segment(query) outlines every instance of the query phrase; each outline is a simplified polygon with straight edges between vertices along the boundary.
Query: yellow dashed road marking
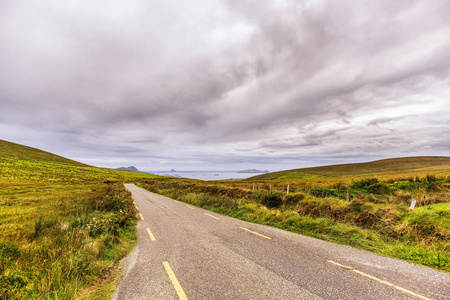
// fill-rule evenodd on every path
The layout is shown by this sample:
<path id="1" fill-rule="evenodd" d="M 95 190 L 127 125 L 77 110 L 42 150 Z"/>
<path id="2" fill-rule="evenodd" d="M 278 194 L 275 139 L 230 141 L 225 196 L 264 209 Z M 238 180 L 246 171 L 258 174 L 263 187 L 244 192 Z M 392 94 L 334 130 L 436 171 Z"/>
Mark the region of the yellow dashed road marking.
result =
<path id="1" fill-rule="evenodd" d="M 155 237 L 154 236 L 149 228 L 146 228 L 147 232 L 150 237 L 151 240 L 154 241 L 155 241 Z"/>
<path id="2" fill-rule="evenodd" d="M 163 262 L 164 267 L 175 289 L 178 295 L 180 300 L 186 300 L 188 299 L 185 293 L 177 279 L 173 271 L 168 262 Z"/>
<path id="3" fill-rule="evenodd" d="M 433 300 L 433 299 L 417 294 L 411 291 L 391 283 L 390 282 L 379 279 L 373 276 L 357 270 L 353 269 L 352 267 L 346 266 L 330 260 L 327 260 L 327 262 L 334 264 L 341 267 L 352 271 L 356 273 L 381 283 L 392 287 L 401 291 L 409 294 L 421 299 L 428 300 Z"/>
<path id="4" fill-rule="evenodd" d="M 219 220 L 219 218 L 214 216 L 207 213 L 204 214 L 208 216 L 216 219 Z"/>
<path id="5" fill-rule="evenodd" d="M 194 208 L 188 205 L 185 206 L 189 208 L 191 209 L 195 209 Z"/>
<path id="6" fill-rule="evenodd" d="M 144 218 L 142 214 L 140 212 L 139 215 L 142 221 L 143 219 L 144 221 Z"/>
<path id="7" fill-rule="evenodd" d="M 354 268 L 346 266 L 330 260 L 327 260 L 327 262 L 331 263 L 343 268 L 350 270 L 351 270 Z"/>
<path id="8" fill-rule="evenodd" d="M 246 228 L 240 227 L 241 229 L 245 230 L 254 234 L 262 237 L 268 239 L 273 239 L 270 237 L 266 236 L 254 231 L 250 230 Z"/>

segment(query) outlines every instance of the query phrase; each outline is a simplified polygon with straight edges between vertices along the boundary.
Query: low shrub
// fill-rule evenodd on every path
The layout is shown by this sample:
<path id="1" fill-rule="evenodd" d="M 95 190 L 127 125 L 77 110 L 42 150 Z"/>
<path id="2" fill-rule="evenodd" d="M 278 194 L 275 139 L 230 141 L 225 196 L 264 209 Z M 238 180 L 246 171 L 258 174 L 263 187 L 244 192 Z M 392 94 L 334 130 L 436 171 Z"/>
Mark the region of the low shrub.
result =
<path id="1" fill-rule="evenodd" d="M 136 211 L 131 197 L 122 185 L 117 183 L 108 185 L 102 183 L 89 186 L 82 185 L 72 186 L 44 187 L 44 192 L 51 191 L 50 197 L 37 193 L 38 187 L 34 187 L 32 201 L 28 205 L 35 205 L 36 209 L 24 219 L 10 219 L 11 223 L 20 224 L 14 234 L 5 235 L 5 231 L 0 231 L 0 299 L 74 299 L 85 288 L 96 291 L 99 276 L 106 278 L 112 268 L 127 252 L 135 237 Z M 55 197 L 56 191 L 62 194 L 61 198 Z M 0 214 L 1 219 L 9 214 Z M 21 207 L 20 202 L 14 209 Z M 25 196 L 21 199 L 29 199 Z"/>
<path id="2" fill-rule="evenodd" d="M 330 189 L 324 188 L 313 188 L 312 190 L 311 188 L 310 194 L 313 196 L 322 198 L 329 197 L 335 197 L 341 199 L 346 199 L 347 197 L 347 190 Z M 354 197 L 352 196 L 354 195 L 350 194 L 350 198 Z"/>
<path id="3" fill-rule="evenodd" d="M 352 182 L 350 186 L 353 189 L 366 189 L 371 186 L 380 182 L 379 181 L 377 178 L 367 178 L 361 180 Z"/>
<path id="4" fill-rule="evenodd" d="M 351 183 L 350 187 L 354 190 L 366 193 L 368 193 L 380 195 L 387 195 L 393 193 L 394 191 L 389 185 L 382 183 L 376 178 L 366 178 L 368 179 L 363 179 L 359 181 L 355 181 Z"/>
<path id="5" fill-rule="evenodd" d="M 297 206 L 300 201 L 304 200 L 305 196 L 304 194 L 300 193 L 297 193 L 293 194 L 289 194 L 283 197 L 283 204 L 287 207 Z"/>
<path id="6" fill-rule="evenodd" d="M 401 257 L 411 261 L 448 270 L 443 262 L 448 260 L 449 247 L 448 206 L 427 202 L 427 208 L 419 201 L 414 211 L 408 211 L 412 198 L 422 199 L 429 189 L 429 183 L 426 177 L 406 176 L 392 179 L 386 178 L 381 182 L 376 178 L 372 178 L 349 182 L 332 181 L 328 182 L 316 180 L 315 185 L 303 184 L 296 193 L 285 195 L 286 182 L 256 183 L 271 188 L 252 192 L 248 183 L 230 182 L 212 183 L 192 181 L 181 181 L 173 188 L 161 181 L 149 187 L 169 196 L 176 193 L 179 199 L 221 213 L 253 222 L 270 225 L 321 238 L 396 257 L 402 256 L 392 250 L 397 245 L 421 249 L 428 255 L 435 253 L 441 255 L 438 260 L 418 256 L 414 258 Z M 444 195 L 450 186 L 431 176 L 428 180 L 435 183 L 435 187 Z M 422 214 L 422 210 L 428 215 L 424 218 L 411 216 Z M 350 201 L 347 201 L 347 187 L 350 187 Z M 440 250 L 430 251 L 432 247 Z M 289 182 L 292 191 L 293 182 Z M 205 191 L 209 185 L 209 192 Z M 434 263 L 440 259 L 441 263 Z M 386 180 L 391 180 L 388 185 Z"/>
<path id="7" fill-rule="evenodd" d="M 0 259 L 17 259 L 20 255 L 21 250 L 19 246 L 15 243 L 9 242 L 5 241 L 7 242 L 1 242 L 0 245 Z M 1 270 L 1 265 L 0 268 Z"/>
<path id="8" fill-rule="evenodd" d="M 284 194 L 279 192 L 275 192 L 273 193 L 267 193 L 262 196 L 261 203 L 267 207 L 268 208 L 278 208 L 281 206 L 283 199 Z"/>

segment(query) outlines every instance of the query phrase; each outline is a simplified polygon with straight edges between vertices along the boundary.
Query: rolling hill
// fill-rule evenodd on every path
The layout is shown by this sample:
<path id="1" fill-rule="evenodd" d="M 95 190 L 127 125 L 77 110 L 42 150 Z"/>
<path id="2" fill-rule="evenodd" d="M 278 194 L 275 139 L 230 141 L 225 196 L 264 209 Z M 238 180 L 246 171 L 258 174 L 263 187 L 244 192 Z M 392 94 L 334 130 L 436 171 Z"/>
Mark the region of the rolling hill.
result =
<path id="1" fill-rule="evenodd" d="M 150 178 L 161 177 L 156 175 L 150 174 L 109 169 L 91 166 L 34 148 L 2 140 L 0 140 L 0 183 L 4 180 L 27 180 L 38 181 L 61 182 L 90 182 L 113 181 L 126 181 L 144 178 Z"/>
<path id="2" fill-rule="evenodd" d="M 34 148 L 0 140 L 0 299 L 98 299 L 98 295 L 102 295 L 102 299 L 110 299 L 112 291 L 111 286 L 116 277 L 118 263 L 133 247 L 136 236 L 136 211 L 131 197 L 121 182 L 138 182 L 143 179 L 156 178 L 161 176 L 149 174 L 93 167 L 47 152 Z"/>
<path id="3" fill-rule="evenodd" d="M 430 156 L 425 156 L 423 157 L 409 157 L 385 159 L 371 162 L 333 165 L 308 168 L 295 169 L 276 172 L 254 176 L 247 179 L 252 180 L 292 179 L 348 176 L 365 175 L 393 172 L 418 170 L 425 171 L 428 169 L 447 166 L 450 172 L 450 157 Z"/>
<path id="4" fill-rule="evenodd" d="M 0 157 L 15 158 L 23 160 L 46 162 L 58 163 L 66 165 L 81 166 L 89 166 L 73 160 L 72 160 L 44 151 L 35 148 L 22 145 L 10 142 L 4 140 L 0 140 Z"/>

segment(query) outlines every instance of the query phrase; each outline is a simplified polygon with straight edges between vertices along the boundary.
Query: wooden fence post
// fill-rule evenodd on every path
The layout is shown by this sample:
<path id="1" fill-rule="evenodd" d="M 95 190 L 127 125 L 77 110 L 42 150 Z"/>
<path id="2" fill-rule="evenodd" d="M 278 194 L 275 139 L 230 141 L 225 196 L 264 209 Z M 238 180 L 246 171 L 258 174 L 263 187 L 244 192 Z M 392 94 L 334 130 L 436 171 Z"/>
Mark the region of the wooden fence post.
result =
<path id="1" fill-rule="evenodd" d="M 414 210 L 416 203 L 416 199 L 412 199 L 412 201 L 409 209 L 412 210 Z"/>
<path id="2" fill-rule="evenodd" d="M 290 187 L 288 183 L 287 188 L 287 196 L 289 193 L 289 189 Z"/>

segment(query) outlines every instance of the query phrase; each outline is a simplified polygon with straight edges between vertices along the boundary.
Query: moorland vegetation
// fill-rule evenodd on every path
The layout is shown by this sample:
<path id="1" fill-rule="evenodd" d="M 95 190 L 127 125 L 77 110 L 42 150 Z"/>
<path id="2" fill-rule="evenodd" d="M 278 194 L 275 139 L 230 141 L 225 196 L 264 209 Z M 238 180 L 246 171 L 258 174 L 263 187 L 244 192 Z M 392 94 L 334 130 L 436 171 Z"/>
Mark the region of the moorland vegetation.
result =
<path id="1" fill-rule="evenodd" d="M 108 299 L 112 293 L 119 260 L 129 252 L 135 242 L 136 236 L 136 213 L 131 196 L 125 189 L 122 182 L 157 177 L 150 174 L 96 168 L 36 149 L 0 140 L 0 299 L 72 299 L 77 298 Z"/>
<path id="2" fill-rule="evenodd" d="M 268 225 L 406 260 L 450 272 L 450 163 L 448 158 L 411 158 L 371 164 L 353 164 L 347 169 L 341 166 L 335 166 L 285 171 L 277 174 L 265 174 L 247 180 L 206 182 L 197 180 L 161 177 L 149 174 L 91 167 L 50 153 L 0 140 L 0 283 L 0 299 L 71 299 L 75 298 L 106 299 L 113 293 L 118 263 L 132 248 L 136 238 L 136 213 L 130 193 L 125 190 L 122 182 L 132 182 L 151 191 L 237 218 Z M 416 209 L 409 210 L 412 199 L 417 199 Z"/>
<path id="3" fill-rule="evenodd" d="M 438 158 L 438 163 L 427 157 L 428 164 L 421 158 L 416 158 L 415 168 L 406 168 L 404 159 L 392 160 L 386 165 L 364 170 L 352 165 L 354 172 L 340 177 L 333 165 L 328 172 L 324 166 L 321 174 L 310 174 L 301 169 L 302 179 L 284 179 L 286 173 L 282 173 L 277 177 L 267 174 L 240 181 L 224 181 L 208 182 L 185 179 L 152 179 L 142 181 L 139 185 L 145 189 L 220 213 L 252 222 L 269 225 L 287 230 L 401 259 L 450 272 L 450 165 L 446 165 L 450 160 Z M 415 210 L 410 210 L 412 199 L 416 199 Z M 277 179 L 260 179 L 267 175 Z"/>

